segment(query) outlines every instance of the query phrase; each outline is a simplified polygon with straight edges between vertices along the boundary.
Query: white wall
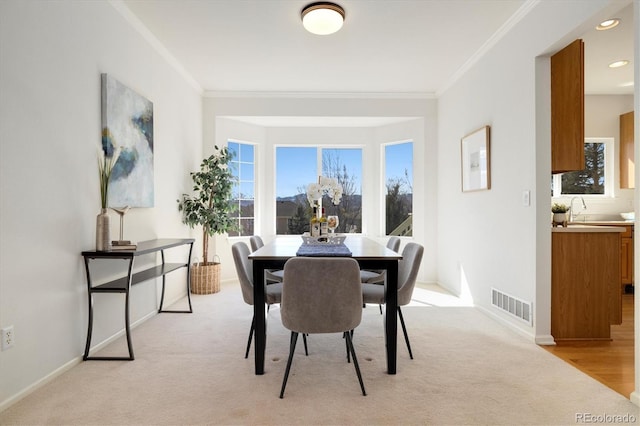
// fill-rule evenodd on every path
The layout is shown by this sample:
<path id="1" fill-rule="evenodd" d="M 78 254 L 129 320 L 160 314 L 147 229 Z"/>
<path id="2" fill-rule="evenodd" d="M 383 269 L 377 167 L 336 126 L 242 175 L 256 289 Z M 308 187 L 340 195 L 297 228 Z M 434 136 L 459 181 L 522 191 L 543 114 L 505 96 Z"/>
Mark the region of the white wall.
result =
<path id="1" fill-rule="evenodd" d="M 224 145 L 229 138 L 259 143 L 256 175 L 261 181 L 256 192 L 258 210 L 262 213 L 255 227 L 267 242 L 275 236 L 275 195 L 274 154 L 276 145 L 297 144 L 339 145 L 363 146 L 363 204 L 379 206 L 381 199 L 377 192 L 380 173 L 380 144 L 409 139 L 414 140 L 414 163 L 422 166 L 414 168 L 414 204 L 415 226 L 413 240 L 424 245 L 426 254 L 420 272 L 419 279 L 424 282 L 436 282 L 435 230 L 435 177 L 437 172 L 435 151 L 436 119 L 436 101 L 429 99 L 396 99 L 364 98 L 358 99 L 298 97 L 266 97 L 205 98 L 203 110 L 205 150 L 209 149 L 215 144 Z M 394 118 L 402 123 L 381 125 L 373 127 L 300 126 L 298 121 L 324 117 L 356 117 Z M 231 280 L 235 275 L 230 246 L 236 241 L 247 239 L 216 236 L 215 249 L 222 261 L 222 279 Z M 375 208 L 363 212 L 363 226 L 366 236 L 386 241 L 374 224 L 379 223 L 380 210 Z M 265 117 L 285 117 L 291 120 L 291 125 L 281 124 L 271 127 L 246 123 Z"/>
<path id="2" fill-rule="evenodd" d="M 548 87 L 537 87 L 535 82 L 544 83 L 536 72 L 548 72 L 548 67 L 536 61 L 536 57 L 553 53 L 584 32 L 594 19 L 593 14 L 606 5 L 607 1 L 535 2 L 531 11 L 460 79 L 438 99 L 438 228 L 447 232 L 438 232 L 438 276 L 440 284 L 458 294 L 469 295 L 477 306 L 523 333 L 542 340 L 550 334 L 550 241 L 549 210 L 550 148 L 548 125 L 550 111 L 549 102 L 538 104 L 537 98 L 545 98 Z M 483 125 L 491 125 L 491 190 L 463 194 L 460 189 L 460 138 Z M 534 328 L 491 307 L 490 288 L 495 287 L 509 294 L 534 304 Z M 531 191 L 531 206 L 523 206 L 522 191 Z M 536 292 L 538 285 L 544 290 Z"/>
<path id="3" fill-rule="evenodd" d="M 100 207 L 97 165 L 97 153 L 101 138 L 101 109 L 100 73 L 108 73 L 154 103 L 155 208 L 130 210 L 125 219 L 125 238 L 137 241 L 159 237 L 187 237 L 191 232 L 181 224 L 176 201 L 180 193 L 189 188 L 188 173 L 200 162 L 202 150 L 202 115 L 201 94 L 156 52 L 108 2 L 83 2 L 1 1 L 0 9 L 0 327 L 14 325 L 15 347 L 0 353 L 0 409 L 14 401 L 40 381 L 78 361 L 83 353 L 87 326 L 87 290 L 81 251 L 95 248 L 95 219 Z M 119 295 L 97 295 L 94 345 L 121 331 L 123 325 L 123 298 Z M 157 309 L 157 281 L 135 286 L 132 301 L 132 322 L 150 315 Z M 111 212 L 112 236 L 118 236 L 118 216 Z M 181 285 L 167 296 L 173 300 L 185 291 Z"/>

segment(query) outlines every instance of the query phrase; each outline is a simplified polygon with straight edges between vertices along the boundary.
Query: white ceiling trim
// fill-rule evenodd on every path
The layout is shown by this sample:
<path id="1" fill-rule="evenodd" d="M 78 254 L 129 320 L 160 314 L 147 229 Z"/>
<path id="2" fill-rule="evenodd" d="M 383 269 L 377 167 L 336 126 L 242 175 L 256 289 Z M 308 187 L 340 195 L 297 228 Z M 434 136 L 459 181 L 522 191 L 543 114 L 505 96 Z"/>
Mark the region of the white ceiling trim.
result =
<path id="1" fill-rule="evenodd" d="M 411 93 L 373 92 L 369 93 L 351 92 L 337 92 L 333 93 L 327 92 L 265 92 L 239 91 L 204 91 L 203 97 L 208 98 L 287 98 L 314 99 L 413 99 L 437 99 L 436 93 L 428 93 L 424 92 L 418 93 Z"/>
<path id="2" fill-rule="evenodd" d="M 514 27 L 542 0 L 527 0 L 489 39 L 454 73 L 449 81 L 444 84 L 441 88 L 437 90 L 435 97 L 437 98 L 443 94 L 456 82 L 496 44 Z"/>
<path id="3" fill-rule="evenodd" d="M 202 87 L 181 64 L 164 46 L 131 10 L 126 6 L 122 0 L 107 0 L 125 19 L 136 31 L 140 33 L 145 40 L 168 62 L 168 64 L 175 68 L 188 84 L 198 91 L 201 96 L 204 92 Z"/>

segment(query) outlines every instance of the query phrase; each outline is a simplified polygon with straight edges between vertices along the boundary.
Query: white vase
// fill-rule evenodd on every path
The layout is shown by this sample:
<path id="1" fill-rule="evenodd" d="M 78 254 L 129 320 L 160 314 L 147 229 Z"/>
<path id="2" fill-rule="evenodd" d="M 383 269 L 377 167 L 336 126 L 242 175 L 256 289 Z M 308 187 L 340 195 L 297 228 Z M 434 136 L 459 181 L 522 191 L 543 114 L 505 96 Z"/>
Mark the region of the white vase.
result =
<path id="1" fill-rule="evenodd" d="M 110 222 L 107 208 L 102 208 L 101 213 L 97 215 L 96 224 L 96 251 L 108 251 L 111 249 L 110 228 Z"/>

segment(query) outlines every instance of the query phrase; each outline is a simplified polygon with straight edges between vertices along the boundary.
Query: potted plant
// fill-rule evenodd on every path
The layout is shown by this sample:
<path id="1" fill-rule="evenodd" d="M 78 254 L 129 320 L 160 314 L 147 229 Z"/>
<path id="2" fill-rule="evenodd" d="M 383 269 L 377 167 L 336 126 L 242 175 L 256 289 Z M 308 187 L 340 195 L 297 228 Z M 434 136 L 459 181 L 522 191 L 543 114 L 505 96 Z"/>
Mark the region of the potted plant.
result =
<path id="1" fill-rule="evenodd" d="M 561 225 L 562 226 L 567 226 L 567 212 L 569 211 L 569 207 L 567 205 L 559 203 L 554 203 L 551 208 L 553 215 L 552 225 L 555 226 Z"/>
<path id="2" fill-rule="evenodd" d="M 233 184 L 235 179 L 229 166 L 232 156 L 227 147 L 220 149 L 216 145 L 214 154 L 204 159 L 200 165 L 200 171 L 190 173 L 193 183 L 193 189 L 194 195 L 183 194 L 182 199 L 177 200 L 179 211 L 183 212 L 183 222 L 190 227 L 202 226 L 203 233 L 202 238 L 202 261 L 192 266 L 191 273 L 191 292 L 198 294 L 207 294 L 219 291 L 219 274 L 220 266 L 219 262 L 209 261 L 209 237 L 236 229 L 236 223 L 231 215 L 236 209 L 231 201 Z"/>

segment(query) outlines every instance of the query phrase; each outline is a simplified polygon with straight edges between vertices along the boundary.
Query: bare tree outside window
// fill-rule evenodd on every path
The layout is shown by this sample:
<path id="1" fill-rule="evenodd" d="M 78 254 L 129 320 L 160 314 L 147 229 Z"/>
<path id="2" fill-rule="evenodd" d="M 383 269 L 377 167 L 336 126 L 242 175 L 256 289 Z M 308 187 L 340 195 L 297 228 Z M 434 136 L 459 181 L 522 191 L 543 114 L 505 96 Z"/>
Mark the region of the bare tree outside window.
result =
<path id="1" fill-rule="evenodd" d="M 325 215 L 337 215 L 339 218 L 339 224 L 335 232 L 345 232 L 350 231 L 361 232 L 362 226 L 362 208 L 361 187 L 359 179 L 362 173 L 357 173 L 356 170 L 349 170 L 341 156 L 346 154 L 346 149 L 325 149 L 323 152 L 323 176 L 332 178 L 336 178 L 343 188 L 343 195 L 339 205 L 333 205 L 329 197 L 324 195 L 322 204 L 325 209 Z M 358 149 L 350 154 L 356 154 L 360 159 L 361 165 L 361 150 Z"/>
<path id="2" fill-rule="evenodd" d="M 406 142 L 404 143 L 385 145 L 385 170 L 386 186 L 385 209 L 385 234 L 399 236 L 411 236 L 413 231 L 412 216 L 412 202 L 413 190 L 412 186 L 413 180 L 412 176 L 413 162 L 413 142 Z"/>

